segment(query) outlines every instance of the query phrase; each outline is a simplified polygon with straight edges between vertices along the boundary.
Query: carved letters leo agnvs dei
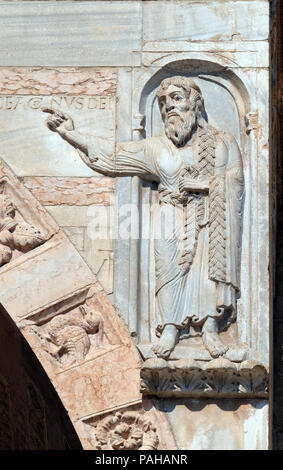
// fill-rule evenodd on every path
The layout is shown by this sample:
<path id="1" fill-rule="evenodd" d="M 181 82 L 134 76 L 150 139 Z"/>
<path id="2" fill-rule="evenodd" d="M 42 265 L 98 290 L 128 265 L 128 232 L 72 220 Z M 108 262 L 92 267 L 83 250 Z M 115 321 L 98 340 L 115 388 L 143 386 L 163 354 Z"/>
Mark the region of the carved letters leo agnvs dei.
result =
<path id="1" fill-rule="evenodd" d="M 245 345 L 223 344 L 219 334 L 220 329 L 226 329 L 237 317 L 236 299 L 240 297 L 240 255 L 244 184 L 241 153 L 234 137 L 211 126 L 208 121 L 201 89 L 192 79 L 181 76 L 176 76 L 162 81 L 157 91 L 159 106 L 164 126 L 164 134 L 134 142 L 119 143 L 115 150 L 113 142 L 81 134 L 76 129 L 71 117 L 53 108 L 42 108 L 50 115 L 47 120 L 48 128 L 57 133 L 78 150 L 83 161 L 91 168 L 103 174 L 113 176 L 138 176 L 145 180 L 157 182 L 160 202 L 154 211 L 154 233 L 155 295 L 158 320 L 156 324 L 156 342 L 150 346 L 157 357 L 168 359 L 176 346 L 193 329 L 199 332 L 204 346 L 212 358 L 224 356 L 233 361 L 243 361 L 246 351 Z"/>

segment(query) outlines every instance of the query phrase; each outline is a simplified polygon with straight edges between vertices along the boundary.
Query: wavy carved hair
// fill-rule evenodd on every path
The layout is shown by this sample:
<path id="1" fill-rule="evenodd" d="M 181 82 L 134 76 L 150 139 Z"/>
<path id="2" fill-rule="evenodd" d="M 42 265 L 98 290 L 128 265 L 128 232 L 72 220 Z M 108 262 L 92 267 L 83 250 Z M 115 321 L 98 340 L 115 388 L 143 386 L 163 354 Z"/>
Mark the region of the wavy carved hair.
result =
<path id="1" fill-rule="evenodd" d="M 177 87 L 182 88 L 189 94 L 192 107 L 196 114 L 197 120 L 198 125 L 203 128 L 207 125 L 208 120 L 201 91 L 197 84 L 190 78 L 182 76 L 174 76 L 165 79 L 162 81 L 157 91 L 157 95 L 159 103 L 162 96 L 164 96 L 169 86 L 172 85 Z"/>

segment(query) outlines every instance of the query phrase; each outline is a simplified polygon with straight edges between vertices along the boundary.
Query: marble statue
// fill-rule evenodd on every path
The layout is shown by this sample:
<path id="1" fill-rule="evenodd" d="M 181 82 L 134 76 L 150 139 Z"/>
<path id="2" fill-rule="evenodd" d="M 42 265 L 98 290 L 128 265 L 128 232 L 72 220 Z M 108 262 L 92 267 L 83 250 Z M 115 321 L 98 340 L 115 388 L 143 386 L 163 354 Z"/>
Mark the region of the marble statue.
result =
<path id="1" fill-rule="evenodd" d="M 157 92 L 158 100 L 165 131 L 163 135 L 156 136 L 139 141 L 118 143 L 115 150 L 113 142 L 79 133 L 74 127 L 72 119 L 63 112 L 48 108 L 42 110 L 48 113 L 47 126 L 77 149 L 85 163 L 91 168 L 103 174 L 113 176 L 137 176 L 158 183 L 159 203 L 154 213 L 155 298 L 159 319 L 156 330 L 157 341 L 151 346 L 156 356 L 168 359 L 183 333 L 190 326 L 197 327 L 201 332 L 203 344 L 213 358 L 225 355 L 231 347 L 222 342 L 219 332 L 220 321 L 228 327 L 236 318 L 236 300 L 239 296 L 240 284 L 240 262 L 242 213 L 244 184 L 241 153 L 234 137 L 209 125 L 201 90 L 192 79 L 180 75 L 162 80 Z M 238 350 L 239 357 L 243 354 Z"/>

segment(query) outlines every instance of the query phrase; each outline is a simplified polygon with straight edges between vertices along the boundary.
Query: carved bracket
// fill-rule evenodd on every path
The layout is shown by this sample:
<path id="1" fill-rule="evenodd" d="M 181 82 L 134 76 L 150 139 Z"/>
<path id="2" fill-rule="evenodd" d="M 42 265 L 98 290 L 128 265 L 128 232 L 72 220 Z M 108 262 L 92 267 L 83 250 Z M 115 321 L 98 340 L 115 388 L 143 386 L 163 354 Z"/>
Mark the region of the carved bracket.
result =
<path id="1" fill-rule="evenodd" d="M 133 140 L 140 140 L 143 136 L 144 138 L 145 130 L 145 120 L 146 118 L 144 114 L 137 114 L 133 116 L 132 128 Z"/>
<path id="2" fill-rule="evenodd" d="M 246 132 L 248 135 L 254 130 L 256 131 L 258 128 L 258 113 L 256 112 L 250 112 L 246 114 L 245 119 L 246 128 Z"/>
<path id="3" fill-rule="evenodd" d="M 183 359 L 176 361 L 167 361 L 157 358 L 145 360 L 141 370 L 141 392 L 145 395 L 156 395 L 160 397 L 194 397 L 203 398 L 207 397 L 236 398 L 267 398 L 268 394 L 268 371 L 265 366 L 255 361 L 247 361 L 237 364 L 223 358 L 220 358 L 207 362 L 196 361 L 192 359 Z"/>

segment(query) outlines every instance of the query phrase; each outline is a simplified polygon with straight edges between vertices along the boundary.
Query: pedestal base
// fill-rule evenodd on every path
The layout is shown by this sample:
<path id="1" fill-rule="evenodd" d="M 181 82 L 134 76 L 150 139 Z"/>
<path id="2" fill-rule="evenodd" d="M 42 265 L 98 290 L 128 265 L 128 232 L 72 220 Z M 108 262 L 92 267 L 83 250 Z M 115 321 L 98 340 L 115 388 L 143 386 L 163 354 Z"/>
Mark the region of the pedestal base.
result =
<path id="1" fill-rule="evenodd" d="M 223 358 L 214 359 L 208 362 L 198 361 L 191 359 L 181 359 L 176 361 L 153 358 L 145 361 L 141 369 L 141 392 L 145 395 L 156 395 L 160 397 L 187 397 L 210 398 L 214 397 L 231 398 L 268 398 L 268 370 L 264 365 L 254 361 L 245 361 L 241 363 L 235 363 Z"/>

